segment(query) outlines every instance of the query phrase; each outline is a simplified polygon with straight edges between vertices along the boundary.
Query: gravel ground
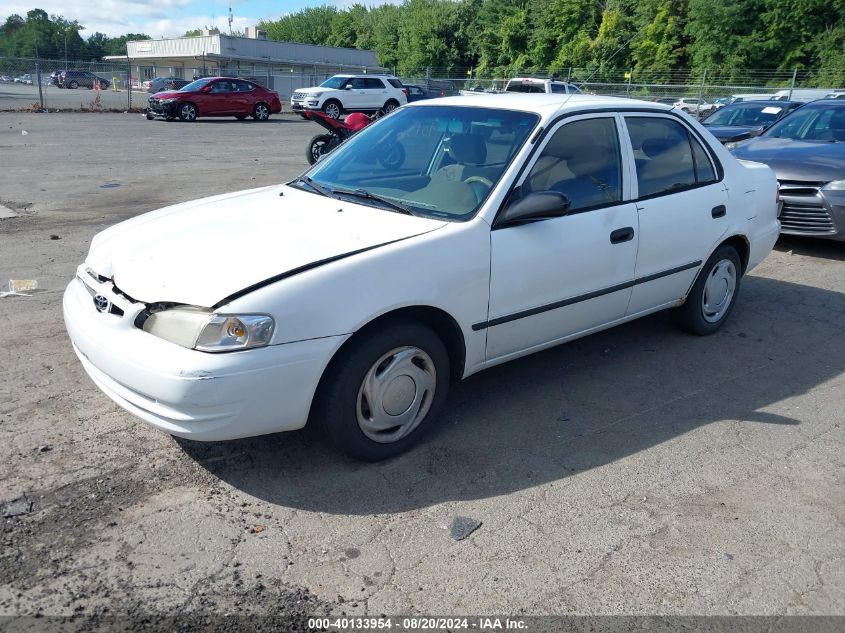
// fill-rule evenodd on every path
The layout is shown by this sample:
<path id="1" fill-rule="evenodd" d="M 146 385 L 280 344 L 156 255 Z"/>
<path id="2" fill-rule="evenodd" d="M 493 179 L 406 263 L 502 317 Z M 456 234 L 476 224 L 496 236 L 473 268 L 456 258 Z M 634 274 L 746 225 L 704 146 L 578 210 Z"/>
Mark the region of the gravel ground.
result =
<path id="1" fill-rule="evenodd" d="M 5 514 L 0 537 L 0 615 L 131 615 L 135 622 L 161 614 L 197 616 L 228 613 L 292 616 L 301 624 L 305 614 L 554 614 L 845 615 L 845 375 L 845 244 L 783 239 L 769 258 L 744 281 L 740 301 L 727 327 L 715 337 L 695 338 L 677 332 L 663 313 L 481 373 L 458 385 L 440 427 L 415 451 L 386 463 L 367 465 L 341 458 L 305 431 L 209 445 L 177 440 L 152 429 L 115 406 L 90 383 L 72 351 L 61 320 L 61 293 L 98 230 L 130 216 L 181 200 L 279 182 L 304 170 L 304 144 L 319 128 L 292 117 L 276 117 L 269 123 L 210 121 L 191 124 L 148 122 L 139 115 L 1 114 L 0 119 L 0 203 L 18 214 L 0 221 L 0 280 L 35 278 L 40 286 L 33 296 L 0 298 L 0 506 Z"/>

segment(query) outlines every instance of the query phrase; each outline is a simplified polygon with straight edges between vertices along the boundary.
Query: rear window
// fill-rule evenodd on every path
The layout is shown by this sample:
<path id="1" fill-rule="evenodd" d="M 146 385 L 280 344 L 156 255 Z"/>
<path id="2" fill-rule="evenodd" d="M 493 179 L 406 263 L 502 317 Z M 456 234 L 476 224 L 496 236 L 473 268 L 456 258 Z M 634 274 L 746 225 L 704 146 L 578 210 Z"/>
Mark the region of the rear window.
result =
<path id="1" fill-rule="evenodd" d="M 390 84 L 392 86 L 395 88 L 400 88 L 400 90 L 403 86 L 403 84 L 398 79 L 392 78 L 388 78 L 387 80 Z"/>
<path id="2" fill-rule="evenodd" d="M 506 92 L 529 93 L 545 93 L 545 87 L 541 84 L 510 83 L 506 88 Z"/>

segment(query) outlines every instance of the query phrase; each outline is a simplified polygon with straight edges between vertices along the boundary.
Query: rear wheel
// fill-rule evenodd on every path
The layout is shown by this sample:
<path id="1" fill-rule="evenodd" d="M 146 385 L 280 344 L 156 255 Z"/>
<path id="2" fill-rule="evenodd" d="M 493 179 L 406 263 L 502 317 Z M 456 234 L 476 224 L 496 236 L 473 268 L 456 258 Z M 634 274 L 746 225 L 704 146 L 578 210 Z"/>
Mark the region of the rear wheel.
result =
<path id="1" fill-rule="evenodd" d="M 330 100 L 325 103 L 323 107 L 323 111 L 326 115 L 335 120 L 339 119 L 342 113 L 342 108 L 340 103 L 334 100 Z"/>
<path id="2" fill-rule="evenodd" d="M 323 379 L 316 410 L 326 436 L 338 449 L 355 458 L 367 461 L 383 460 L 403 452 L 417 443 L 433 423 L 446 400 L 450 378 L 450 366 L 448 353 L 441 339 L 429 328 L 414 322 L 398 322 L 370 332 L 344 350 Z"/>
<path id="3" fill-rule="evenodd" d="M 269 119 L 271 113 L 270 108 L 267 104 L 263 103 L 259 103 L 255 105 L 252 116 L 257 121 L 265 121 Z"/>
<path id="4" fill-rule="evenodd" d="M 395 110 L 395 109 L 399 107 L 399 103 L 394 100 L 389 100 L 383 106 L 382 110 L 384 114 L 388 114 Z"/>
<path id="5" fill-rule="evenodd" d="M 178 116 L 181 121 L 186 122 L 191 122 L 195 121 L 198 115 L 197 109 L 195 105 L 191 103 L 185 103 L 178 106 Z"/>
<path id="6" fill-rule="evenodd" d="M 306 149 L 306 157 L 310 165 L 312 165 L 317 162 L 322 155 L 329 152 L 332 138 L 330 135 L 317 135 L 310 140 Z"/>
<path id="7" fill-rule="evenodd" d="M 721 246 L 715 251 L 702 268 L 683 306 L 677 309 L 675 317 L 680 327 L 694 334 L 703 335 L 713 334 L 723 326 L 732 311 L 739 293 L 742 267 L 739 255 L 733 246 Z"/>

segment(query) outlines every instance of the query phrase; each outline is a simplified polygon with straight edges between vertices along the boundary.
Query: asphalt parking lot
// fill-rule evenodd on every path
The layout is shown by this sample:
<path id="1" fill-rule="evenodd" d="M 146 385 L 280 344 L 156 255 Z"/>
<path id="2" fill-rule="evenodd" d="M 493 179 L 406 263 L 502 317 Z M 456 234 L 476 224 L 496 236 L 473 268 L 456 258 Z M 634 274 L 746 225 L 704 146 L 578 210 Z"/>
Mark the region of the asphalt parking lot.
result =
<path id="1" fill-rule="evenodd" d="M 61 294 L 98 230 L 144 211 L 206 195 L 276 183 L 305 170 L 304 144 L 320 128 L 295 117 L 276 116 L 267 123 L 203 120 L 193 124 L 151 122 L 136 114 L 0 114 L 0 203 L 19 214 L 0 221 L 0 285 L 8 279 L 38 279 L 39 290 L 30 297 L 0 297 L 0 500 L 5 512 L 0 537 L 0 615 L 125 613 L 548 614 L 845 615 L 845 244 L 783 238 L 765 262 L 744 280 L 739 304 L 726 328 L 711 338 L 695 338 L 673 329 L 668 314 L 660 314 L 480 373 L 455 387 L 444 420 L 420 447 L 394 460 L 369 466 L 342 458 L 305 431 L 209 445 L 177 440 L 151 429 L 113 404 L 86 377 L 72 350 L 61 319 Z M 456 516 L 482 523 L 468 538 L 457 542 L 449 533 Z M 8 502 L 26 495 L 22 512 L 10 512 Z"/>

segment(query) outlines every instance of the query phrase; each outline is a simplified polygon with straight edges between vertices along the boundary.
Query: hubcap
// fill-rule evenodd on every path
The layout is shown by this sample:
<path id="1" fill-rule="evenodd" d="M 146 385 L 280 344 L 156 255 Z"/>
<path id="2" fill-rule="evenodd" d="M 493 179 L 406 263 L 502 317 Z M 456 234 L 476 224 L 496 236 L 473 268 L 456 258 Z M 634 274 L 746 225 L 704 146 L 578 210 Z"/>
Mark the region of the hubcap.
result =
<path id="1" fill-rule="evenodd" d="M 264 119 L 268 118 L 269 114 L 269 112 L 266 106 L 260 105 L 261 106 L 257 106 L 256 111 L 258 118 L 263 120 Z"/>
<path id="2" fill-rule="evenodd" d="M 702 306 L 703 316 L 707 322 L 714 323 L 723 318 L 731 304 L 736 288 L 737 271 L 734 264 L 731 260 L 725 259 L 720 261 L 712 268 L 704 285 Z"/>
<path id="3" fill-rule="evenodd" d="M 396 107 L 396 105 L 392 103 L 385 105 L 384 112 L 388 113 L 392 112 Z"/>
<path id="4" fill-rule="evenodd" d="M 182 109 L 182 114 L 184 119 L 191 121 L 196 117 L 196 113 L 194 108 L 189 105 L 185 105 Z"/>
<path id="5" fill-rule="evenodd" d="M 328 116 L 334 119 L 339 118 L 340 114 L 340 108 L 335 104 L 331 104 L 327 106 L 325 111 Z"/>
<path id="6" fill-rule="evenodd" d="M 378 443 L 388 443 L 398 441 L 413 431 L 426 416 L 432 403 L 436 386 L 436 372 L 433 361 L 427 353 L 417 347 L 401 347 L 388 352 L 375 362 L 365 376 L 358 393 L 356 410 L 359 427 L 368 438 Z"/>

